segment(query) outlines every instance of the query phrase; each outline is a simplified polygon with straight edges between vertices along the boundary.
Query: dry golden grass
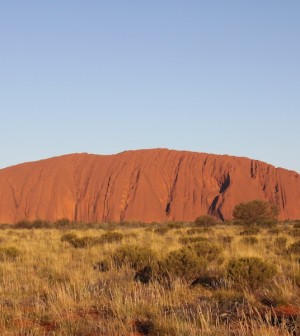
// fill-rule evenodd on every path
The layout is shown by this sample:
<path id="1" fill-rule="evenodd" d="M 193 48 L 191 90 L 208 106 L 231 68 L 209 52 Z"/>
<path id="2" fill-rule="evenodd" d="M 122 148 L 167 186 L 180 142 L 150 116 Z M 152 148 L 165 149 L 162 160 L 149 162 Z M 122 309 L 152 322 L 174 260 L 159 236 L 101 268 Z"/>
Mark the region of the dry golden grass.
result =
<path id="1" fill-rule="evenodd" d="M 300 270 L 299 255 L 289 253 L 287 249 L 278 250 L 275 243 L 277 235 L 287 237 L 287 246 L 300 239 L 289 235 L 289 225 L 283 224 L 278 226 L 280 233 L 273 233 L 264 228 L 256 236 L 258 241 L 252 245 L 243 241 L 243 237 L 239 233 L 244 229 L 231 225 L 219 225 L 194 234 L 186 234 L 190 227 L 172 228 L 166 233 L 160 233 L 146 228 L 116 228 L 124 237 L 121 242 L 95 244 L 82 248 L 75 248 L 67 242 L 61 241 L 61 237 L 69 231 L 79 236 L 99 237 L 108 231 L 99 229 L 79 230 L 37 229 L 30 230 L 20 229 L 4 229 L 0 231 L 0 247 L 2 251 L 0 263 L 0 336 L 64 335 L 69 336 L 123 335 L 128 336 L 146 335 L 189 336 L 218 336 L 251 335 L 256 336 L 299 335 L 300 281 Z M 207 275 L 217 277 L 218 286 L 208 287 L 204 285 L 191 286 L 190 281 L 170 275 L 168 285 L 157 278 L 147 284 L 134 281 L 135 271 L 126 264 L 119 268 L 113 263 L 112 255 L 120 246 L 133 245 L 151 248 L 161 261 L 168 253 L 182 248 L 179 237 L 202 236 L 221 247 L 222 255 L 219 259 L 208 263 Z M 254 289 L 233 283 L 227 276 L 226 270 L 229 260 L 241 257 L 258 257 L 276 266 L 277 274 L 269 283 Z M 106 258 L 111 269 L 105 272 L 100 272 L 95 265 Z M 13 247 L 20 251 L 19 255 L 15 254 Z M 231 243 L 225 237 L 232 237 Z"/>

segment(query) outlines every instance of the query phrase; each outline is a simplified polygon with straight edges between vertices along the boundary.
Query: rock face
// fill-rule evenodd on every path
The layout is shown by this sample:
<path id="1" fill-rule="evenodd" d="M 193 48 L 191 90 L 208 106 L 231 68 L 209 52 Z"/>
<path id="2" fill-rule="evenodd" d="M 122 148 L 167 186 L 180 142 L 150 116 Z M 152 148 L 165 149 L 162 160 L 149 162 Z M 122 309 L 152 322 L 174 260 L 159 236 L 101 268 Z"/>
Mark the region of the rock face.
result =
<path id="1" fill-rule="evenodd" d="M 222 219 L 231 219 L 233 207 L 238 203 L 258 199 L 272 201 L 279 206 L 281 219 L 300 219 L 300 175 L 295 172 L 275 167 L 262 162 L 244 158 L 162 149 L 129 151 L 114 155 L 73 154 L 14 166 L 0 170 L 0 223 L 13 223 L 25 219 L 30 220 L 39 219 L 54 220 L 62 218 L 83 222 L 126 221 L 161 222 L 165 221 L 194 220 L 197 216 L 210 213 Z"/>

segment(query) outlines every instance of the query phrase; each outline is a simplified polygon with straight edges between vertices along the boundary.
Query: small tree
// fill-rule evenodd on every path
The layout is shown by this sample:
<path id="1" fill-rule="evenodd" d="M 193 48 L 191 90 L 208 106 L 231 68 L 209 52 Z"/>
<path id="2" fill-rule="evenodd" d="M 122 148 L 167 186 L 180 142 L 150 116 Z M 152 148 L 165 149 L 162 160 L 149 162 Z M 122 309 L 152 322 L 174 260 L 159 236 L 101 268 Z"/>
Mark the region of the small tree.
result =
<path id="1" fill-rule="evenodd" d="M 270 224 L 274 223 L 277 219 L 278 213 L 279 211 L 277 206 L 269 202 L 258 200 L 254 200 L 249 202 L 239 204 L 235 206 L 233 213 L 233 218 L 237 220 L 243 224 L 249 225 L 250 224 Z"/>

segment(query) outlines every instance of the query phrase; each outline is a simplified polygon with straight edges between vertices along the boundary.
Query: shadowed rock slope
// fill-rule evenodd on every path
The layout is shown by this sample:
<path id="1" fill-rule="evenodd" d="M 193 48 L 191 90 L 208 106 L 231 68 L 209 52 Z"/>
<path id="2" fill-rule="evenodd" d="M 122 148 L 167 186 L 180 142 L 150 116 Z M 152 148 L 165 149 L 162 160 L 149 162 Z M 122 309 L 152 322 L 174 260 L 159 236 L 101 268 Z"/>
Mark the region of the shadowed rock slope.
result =
<path id="1" fill-rule="evenodd" d="M 274 167 L 263 162 L 237 157 L 161 149 L 129 151 L 114 155 L 73 154 L 14 166 L 0 170 L 0 223 L 12 223 L 25 219 L 29 220 L 40 219 L 54 220 L 67 217 L 71 220 L 88 222 L 117 221 L 138 221 L 149 222 L 154 221 L 193 220 L 200 215 L 210 213 L 222 219 L 231 219 L 233 207 L 238 203 L 255 199 L 270 200 L 279 206 L 281 219 L 300 219 L 300 177 L 296 172 Z"/>

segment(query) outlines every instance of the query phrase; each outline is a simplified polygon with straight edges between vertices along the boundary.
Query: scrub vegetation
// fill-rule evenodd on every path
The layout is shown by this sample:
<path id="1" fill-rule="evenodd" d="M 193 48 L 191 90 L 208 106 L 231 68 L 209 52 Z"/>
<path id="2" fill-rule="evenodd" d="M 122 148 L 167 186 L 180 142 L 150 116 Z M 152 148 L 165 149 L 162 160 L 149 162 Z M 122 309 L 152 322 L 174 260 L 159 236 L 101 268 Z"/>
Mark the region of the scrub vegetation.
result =
<path id="1" fill-rule="evenodd" d="M 241 224 L 241 218 L 236 222 L 218 222 L 207 217 L 198 219 L 193 223 L 146 224 L 138 223 L 108 224 L 92 224 L 74 223 L 64 220 L 54 223 L 40 221 L 19 223 L 15 226 L 2 224 L 0 232 L 0 335 L 20 335 L 108 336 L 113 335 L 136 336 L 140 335 L 193 336 L 228 336 L 243 335 L 264 336 L 299 335 L 300 287 L 300 238 L 294 232 L 299 229 L 299 222 L 280 222 L 259 219 L 259 224 L 254 221 Z"/>

